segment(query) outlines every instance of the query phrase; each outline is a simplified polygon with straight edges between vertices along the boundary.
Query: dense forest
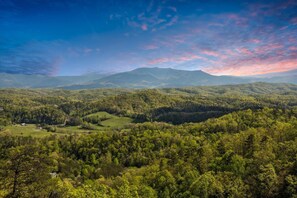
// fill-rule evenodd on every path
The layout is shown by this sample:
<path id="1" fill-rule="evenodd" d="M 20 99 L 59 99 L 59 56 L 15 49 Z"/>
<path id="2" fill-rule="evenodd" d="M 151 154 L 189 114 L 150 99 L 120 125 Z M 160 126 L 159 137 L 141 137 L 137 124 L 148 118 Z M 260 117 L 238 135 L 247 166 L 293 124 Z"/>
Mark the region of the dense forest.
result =
<path id="1" fill-rule="evenodd" d="M 253 83 L 255 84 L 202 87 L 151 89 L 98 89 L 92 90 L 12 89 L 0 89 L 0 197 L 14 198 L 19 197 L 58 198 L 71 197 L 113 197 L 117 198 L 142 197 L 175 197 L 179 198 L 198 197 L 206 198 L 211 197 L 297 197 L 297 85 L 281 84 Z"/>

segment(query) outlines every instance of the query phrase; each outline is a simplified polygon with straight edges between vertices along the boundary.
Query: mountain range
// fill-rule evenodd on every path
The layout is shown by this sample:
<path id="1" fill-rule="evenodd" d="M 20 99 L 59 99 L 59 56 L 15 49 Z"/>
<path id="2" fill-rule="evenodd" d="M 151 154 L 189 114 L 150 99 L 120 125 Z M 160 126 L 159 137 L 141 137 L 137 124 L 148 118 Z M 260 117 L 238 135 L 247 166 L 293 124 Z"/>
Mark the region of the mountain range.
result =
<path id="1" fill-rule="evenodd" d="M 147 88 L 176 87 L 199 86 L 215 85 L 238 84 L 257 82 L 282 83 L 290 83 L 297 84 L 297 70 L 287 71 L 289 72 L 273 73 L 262 75 L 240 77 L 230 76 L 217 76 L 209 74 L 200 70 L 193 71 L 179 70 L 168 68 L 139 68 L 134 70 L 110 75 L 97 74 L 93 74 L 78 76 L 58 76 L 54 77 L 38 75 L 32 75 L 12 74 L 0 73 L 0 88 L 48 88 L 71 89 L 82 89 L 105 88 Z"/>
<path id="2" fill-rule="evenodd" d="M 54 88 L 73 85 L 74 84 L 86 83 L 101 78 L 105 75 L 101 74 L 93 74 L 78 76 L 53 76 L 35 75 L 13 74 L 4 73 L 0 73 L 0 88 Z"/>

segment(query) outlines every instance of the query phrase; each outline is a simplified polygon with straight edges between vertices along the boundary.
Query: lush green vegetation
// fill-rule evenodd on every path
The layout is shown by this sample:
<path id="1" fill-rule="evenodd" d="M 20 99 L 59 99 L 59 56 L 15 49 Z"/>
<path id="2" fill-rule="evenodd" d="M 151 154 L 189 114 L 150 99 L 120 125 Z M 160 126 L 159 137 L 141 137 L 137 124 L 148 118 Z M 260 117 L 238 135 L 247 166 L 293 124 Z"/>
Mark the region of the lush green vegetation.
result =
<path id="1" fill-rule="evenodd" d="M 282 84 L 261 84 L 248 85 L 150 90 L 114 90 L 110 89 L 71 91 L 57 90 L 17 90 L 5 89 L 0 91 L 0 197 L 138 197 L 297 197 L 297 86 Z"/>
<path id="2" fill-rule="evenodd" d="M 83 120 L 85 120 L 88 122 L 90 122 L 99 126 L 99 129 L 101 129 L 100 127 L 106 128 L 107 127 L 118 128 L 122 128 L 133 121 L 131 118 L 121 116 L 121 117 L 107 113 L 108 112 L 98 112 L 96 113 L 90 114 L 84 117 Z"/>

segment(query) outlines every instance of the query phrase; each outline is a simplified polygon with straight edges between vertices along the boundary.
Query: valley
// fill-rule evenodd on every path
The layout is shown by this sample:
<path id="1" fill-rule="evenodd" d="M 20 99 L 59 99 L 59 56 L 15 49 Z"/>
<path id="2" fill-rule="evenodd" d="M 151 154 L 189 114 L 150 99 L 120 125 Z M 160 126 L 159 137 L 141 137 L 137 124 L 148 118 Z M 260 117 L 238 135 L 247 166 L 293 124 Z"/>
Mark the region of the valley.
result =
<path id="1" fill-rule="evenodd" d="M 226 197 L 276 197 L 281 196 L 294 197 L 296 193 L 297 113 L 297 86 L 292 84 L 252 83 L 254 84 L 151 89 L 100 89 L 78 90 L 36 89 L 0 89 L 0 197 L 9 197 L 15 187 L 20 197 L 49 197 L 53 194 L 58 197 L 131 197 L 135 195 L 139 197 Z M 15 172 L 17 167 L 21 175 Z"/>

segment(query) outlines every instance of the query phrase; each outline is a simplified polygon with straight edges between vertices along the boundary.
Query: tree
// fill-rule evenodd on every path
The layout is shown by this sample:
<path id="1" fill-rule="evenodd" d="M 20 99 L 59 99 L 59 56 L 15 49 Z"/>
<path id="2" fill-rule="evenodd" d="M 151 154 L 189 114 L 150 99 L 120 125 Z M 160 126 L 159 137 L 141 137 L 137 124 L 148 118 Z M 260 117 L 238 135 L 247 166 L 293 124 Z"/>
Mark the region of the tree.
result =
<path id="1" fill-rule="evenodd" d="M 158 173 L 156 176 L 155 184 L 157 189 L 158 189 L 158 197 L 164 197 L 162 198 L 172 197 L 172 193 L 176 190 L 176 183 L 175 179 L 171 173 L 169 171 L 165 169 Z"/>
<path id="2" fill-rule="evenodd" d="M 250 158 L 252 157 L 255 150 L 255 136 L 252 134 L 250 134 L 244 143 L 244 148 L 243 146 L 244 152 L 244 156 Z"/>
<path id="3" fill-rule="evenodd" d="M 293 175 L 288 175 L 285 179 L 285 195 L 288 197 L 297 198 L 297 176 Z"/>
<path id="4" fill-rule="evenodd" d="M 66 124 L 72 126 L 78 126 L 82 124 L 83 122 L 81 118 L 77 117 L 71 117 L 67 120 Z"/>
<path id="5" fill-rule="evenodd" d="M 202 198 L 215 197 L 223 197 L 223 187 L 221 183 L 215 178 L 212 172 L 206 172 L 197 179 L 190 187 L 190 192 L 193 193 L 191 194 Z"/>
<path id="6" fill-rule="evenodd" d="M 6 189 L 9 189 L 9 193 L 6 197 L 26 197 L 31 194 L 32 195 L 41 196 L 40 193 L 45 194 L 49 193 L 53 184 L 51 178 L 50 172 L 52 168 L 52 162 L 49 158 L 45 153 L 41 153 L 39 147 L 31 145 L 24 146 L 20 146 L 13 148 L 9 149 L 7 153 L 7 158 L 1 163 L 0 168 L 1 178 L 4 179 L 4 185 Z M 39 189 L 44 189 L 41 191 L 37 190 Z"/>
<path id="7" fill-rule="evenodd" d="M 260 166 L 260 172 L 257 177 L 258 181 L 258 187 L 260 196 L 265 197 L 274 197 L 278 189 L 278 177 L 272 164 L 268 164 L 264 166 Z"/>

